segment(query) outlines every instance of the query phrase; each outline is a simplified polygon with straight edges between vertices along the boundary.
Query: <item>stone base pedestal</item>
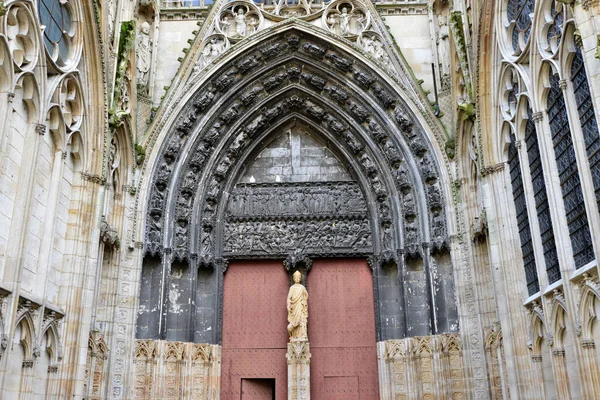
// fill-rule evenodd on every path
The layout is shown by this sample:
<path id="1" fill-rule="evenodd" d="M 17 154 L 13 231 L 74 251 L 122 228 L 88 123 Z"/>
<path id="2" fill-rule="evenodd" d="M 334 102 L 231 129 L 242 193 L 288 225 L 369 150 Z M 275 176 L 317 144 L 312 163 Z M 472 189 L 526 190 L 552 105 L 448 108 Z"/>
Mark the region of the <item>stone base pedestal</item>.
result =
<path id="1" fill-rule="evenodd" d="M 288 364 L 288 400 L 310 400 L 310 359 L 311 355 L 308 341 L 302 340 L 288 343 L 288 350 L 286 356 Z"/>

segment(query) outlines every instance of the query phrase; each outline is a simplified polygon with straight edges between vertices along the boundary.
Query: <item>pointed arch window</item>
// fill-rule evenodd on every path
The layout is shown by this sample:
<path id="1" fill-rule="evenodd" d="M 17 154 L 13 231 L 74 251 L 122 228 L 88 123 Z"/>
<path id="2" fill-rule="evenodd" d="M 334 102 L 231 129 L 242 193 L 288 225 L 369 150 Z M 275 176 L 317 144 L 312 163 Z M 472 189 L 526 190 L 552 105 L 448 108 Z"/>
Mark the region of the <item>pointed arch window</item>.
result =
<path id="1" fill-rule="evenodd" d="M 576 47 L 571 67 L 571 77 L 577 108 L 582 130 L 595 191 L 596 200 L 600 209 L 600 136 L 592 99 L 585 69 L 583 55 L 580 48 Z"/>
<path id="2" fill-rule="evenodd" d="M 575 267 L 580 268 L 594 259 L 594 253 L 592 240 L 586 213 L 580 178 L 572 139 L 564 96 L 560 87 L 558 74 L 551 74 L 549 92 L 547 100 L 547 110 L 557 166 L 573 253 Z"/>
<path id="3" fill-rule="evenodd" d="M 513 197 L 516 209 L 520 240 L 528 291 L 529 295 L 535 294 L 540 290 L 535 261 L 533 244 L 527 208 L 518 152 L 515 142 L 515 138 L 512 133 L 508 153 L 508 162 L 510 170 L 511 179 L 511 183 L 513 191 Z"/>
<path id="4" fill-rule="evenodd" d="M 537 133 L 535 125 L 533 121 L 532 110 L 528 107 L 527 111 L 528 119 L 525 125 L 525 140 L 529 163 L 529 167 L 532 183 L 533 191 L 544 255 L 545 262 L 549 283 L 553 283 L 559 280 L 561 277 L 551 216 L 539 147 Z"/>

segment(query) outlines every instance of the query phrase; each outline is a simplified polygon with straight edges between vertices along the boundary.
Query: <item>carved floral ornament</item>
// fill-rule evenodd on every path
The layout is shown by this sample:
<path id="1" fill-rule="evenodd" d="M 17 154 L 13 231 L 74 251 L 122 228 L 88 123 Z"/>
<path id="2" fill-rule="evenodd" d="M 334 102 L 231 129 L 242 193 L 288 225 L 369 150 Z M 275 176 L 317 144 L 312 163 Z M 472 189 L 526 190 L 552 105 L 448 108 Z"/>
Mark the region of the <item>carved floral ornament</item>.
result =
<path id="1" fill-rule="evenodd" d="M 311 126 L 342 149 L 342 153 L 356 160 L 357 175 L 364 177 L 363 188 L 374 207 L 366 226 L 374 228 L 365 240 L 350 241 L 346 255 L 378 252 L 395 258 L 402 245 L 417 257 L 423 250 L 423 220 L 430 223 L 432 248 L 442 250 L 447 247 L 447 227 L 436 162 L 422 128 L 414 123 L 412 112 L 400 105 L 386 81 L 381 80 L 359 61 L 311 36 L 292 32 L 283 32 L 223 65 L 215 75 L 198 87 L 196 93 L 180 113 L 162 145 L 153 175 L 147 209 L 145 251 L 149 254 L 162 256 L 167 247 L 177 259 L 198 259 L 201 265 L 212 266 L 229 251 L 243 257 L 245 246 L 240 249 L 230 248 L 223 235 L 228 231 L 235 235 L 248 236 L 243 232 L 280 223 L 256 214 L 252 220 L 228 220 L 228 203 L 222 200 L 225 192 L 232 202 L 232 186 L 240 164 L 257 143 L 293 119 Z M 270 249 L 262 249 L 262 256 L 289 255 L 289 250 L 275 245 Z M 356 219 L 344 217 L 336 228 L 353 233 Z M 310 219 L 288 224 L 288 229 L 302 229 L 299 223 L 318 223 Z M 312 61 L 319 61 L 324 68 L 317 70 L 310 66 Z M 425 191 L 426 204 L 421 204 L 419 191 Z M 410 162 L 406 159 L 415 159 L 416 171 Z M 419 218 L 422 212 L 429 214 L 429 218 Z M 237 92 L 231 91 L 232 87 L 245 88 Z M 395 212 L 403 216 L 400 222 L 395 216 Z M 400 194 L 396 201 L 391 190 Z M 260 80 L 254 75 L 260 70 Z M 354 248 L 355 243 L 365 243 Z"/>

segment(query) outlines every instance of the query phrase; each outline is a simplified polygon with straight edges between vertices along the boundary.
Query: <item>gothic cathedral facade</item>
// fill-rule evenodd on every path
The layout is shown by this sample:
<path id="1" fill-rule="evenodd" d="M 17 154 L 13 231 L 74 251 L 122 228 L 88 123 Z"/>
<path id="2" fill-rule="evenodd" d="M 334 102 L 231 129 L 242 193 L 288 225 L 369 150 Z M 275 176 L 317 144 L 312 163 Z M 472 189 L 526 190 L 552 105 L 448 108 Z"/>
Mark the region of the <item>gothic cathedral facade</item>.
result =
<path id="1" fill-rule="evenodd" d="M 0 399 L 102 399 L 292 400 L 508 399 L 600 399 L 600 1 L 589 0 L 0 0 Z"/>

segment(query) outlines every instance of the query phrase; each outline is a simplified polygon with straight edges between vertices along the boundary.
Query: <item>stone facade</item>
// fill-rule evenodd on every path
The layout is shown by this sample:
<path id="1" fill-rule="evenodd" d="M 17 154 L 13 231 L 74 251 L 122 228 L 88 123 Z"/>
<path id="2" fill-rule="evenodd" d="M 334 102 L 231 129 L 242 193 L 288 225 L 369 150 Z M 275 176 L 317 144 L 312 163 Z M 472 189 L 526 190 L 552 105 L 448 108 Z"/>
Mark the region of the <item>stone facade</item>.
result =
<path id="1" fill-rule="evenodd" d="M 230 261 L 277 260 L 290 276 L 296 269 L 311 274 L 312 265 L 328 259 L 368 259 L 374 296 L 379 395 L 383 399 L 454 398 L 592 399 L 600 397 L 600 284 L 597 261 L 600 256 L 600 49 L 600 5 L 596 0 L 312 1 L 109 0 L 105 1 L 0 0 L 0 390 L 2 398 L 219 399 L 221 394 L 224 281 Z M 286 349 L 293 377 L 309 377 L 308 364 L 292 361 L 294 349 Z M 352 386 L 351 378 L 336 384 Z"/>

